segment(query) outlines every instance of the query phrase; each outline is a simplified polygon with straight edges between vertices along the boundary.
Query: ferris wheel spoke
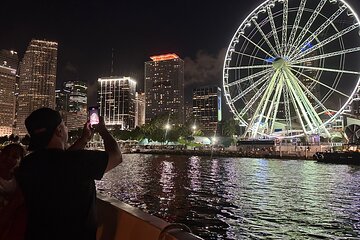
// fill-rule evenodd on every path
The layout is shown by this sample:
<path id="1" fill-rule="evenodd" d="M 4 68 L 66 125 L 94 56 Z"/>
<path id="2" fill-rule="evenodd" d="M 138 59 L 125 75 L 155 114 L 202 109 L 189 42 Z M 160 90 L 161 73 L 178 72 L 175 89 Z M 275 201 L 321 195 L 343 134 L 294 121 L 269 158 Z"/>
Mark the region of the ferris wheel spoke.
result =
<path id="1" fill-rule="evenodd" d="M 350 98 L 350 96 L 336 89 L 321 82 L 301 72 L 294 69 L 290 69 L 293 71 L 317 83 L 322 86 L 327 88 L 328 89 L 337 93 L 347 98 Z"/>
<path id="2" fill-rule="evenodd" d="M 286 55 L 289 55 L 289 51 L 291 51 L 293 43 L 294 43 L 295 37 L 298 30 L 299 26 L 302 16 L 303 13 L 305 8 L 306 2 L 308 0 L 301 0 L 299 7 L 299 9 L 297 12 L 297 16 L 296 16 L 294 24 L 292 28 L 289 40 L 287 46 L 288 44 L 288 49 L 286 53 Z"/>
<path id="3" fill-rule="evenodd" d="M 232 52 L 237 54 L 252 58 L 262 61 L 265 61 L 265 59 L 254 56 L 249 54 L 243 53 L 233 50 Z"/>
<path id="4" fill-rule="evenodd" d="M 241 35 L 241 36 L 251 43 L 257 48 L 269 56 L 273 58 L 274 58 L 274 56 L 265 50 L 260 46 L 246 36 L 245 35 Z"/>
<path id="5" fill-rule="evenodd" d="M 295 97 L 292 92 L 289 85 L 287 84 L 286 83 L 287 92 L 291 100 L 295 112 L 298 117 L 298 119 L 300 122 L 300 124 L 304 133 L 308 131 L 307 130 L 306 127 L 302 118 L 302 116 L 299 109 L 298 104 L 295 98 Z M 290 130 L 293 128 L 288 129 Z M 291 123 L 291 118 L 290 121 Z"/>
<path id="6" fill-rule="evenodd" d="M 303 94 L 297 89 L 296 88 L 296 80 L 292 78 L 292 76 L 286 73 L 288 72 L 284 71 L 285 80 L 290 91 L 292 97 L 294 101 L 293 102 L 294 106 L 296 105 L 295 109 L 297 109 L 298 115 L 300 120 L 303 117 L 308 127 L 309 126 L 312 132 L 314 129 L 313 123 L 310 119 L 307 111 L 306 110 L 305 99 L 303 98 Z M 303 128 L 306 129 L 306 127 L 304 124 Z"/>
<path id="7" fill-rule="evenodd" d="M 318 43 L 314 46 L 310 48 L 299 54 L 295 55 L 294 56 L 290 58 L 290 62 L 294 60 L 296 60 L 300 59 L 305 56 L 322 47 L 343 36 L 351 32 L 359 27 L 359 23 L 357 23 L 350 26 L 335 34 L 321 42 Z"/>
<path id="8" fill-rule="evenodd" d="M 269 102 L 269 100 L 275 87 L 277 82 L 278 82 L 278 78 L 280 74 L 280 70 L 277 70 L 271 79 L 269 83 L 268 87 L 260 101 L 260 102 L 251 120 L 251 124 L 248 125 L 253 128 L 252 129 L 252 137 L 255 138 L 258 133 L 259 128 L 261 123 L 266 109 Z"/>
<path id="9" fill-rule="evenodd" d="M 268 79 L 268 75 L 267 75 L 265 76 L 264 76 L 249 87 L 245 90 L 239 94 L 231 100 L 231 103 L 234 103 L 240 99 L 245 96 L 252 91 L 261 84 L 265 82 Z"/>
<path id="10" fill-rule="evenodd" d="M 246 105 L 240 112 L 239 115 L 242 117 L 250 110 L 253 105 L 264 92 L 267 88 L 268 84 L 270 81 L 269 79 L 255 94 Z"/>
<path id="11" fill-rule="evenodd" d="M 277 113 L 280 101 L 281 95 L 283 88 L 283 82 L 282 78 L 280 78 L 277 84 L 277 86 L 272 101 L 265 119 L 265 123 L 268 123 L 270 118 L 270 115 L 272 115 L 272 119 L 271 123 L 270 128 L 268 126 L 268 134 L 274 133 L 273 132 L 273 130 L 276 117 L 276 113 Z"/>
<path id="12" fill-rule="evenodd" d="M 317 128 L 315 129 L 320 129 L 324 132 L 329 135 L 327 129 L 323 127 L 323 125 L 322 121 L 319 116 L 319 115 L 311 102 L 304 92 L 299 84 L 301 82 L 296 77 L 290 70 L 287 70 L 288 74 L 290 74 L 295 79 L 297 79 L 297 80 L 294 85 L 297 90 L 297 91 L 301 93 L 301 98 L 303 102 L 307 113 L 311 120 L 311 123 Z"/>
<path id="13" fill-rule="evenodd" d="M 270 68 L 273 66 L 270 64 L 268 65 L 261 65 L 247 66 L 231 67 L 225 67 L 226 70 L 243 70 L 250 69 L 265 68 Z"/>
<path id="14" fill-rule="evenodd" d="M 324 104 L 311 92 L 299 79 L 298 83 L 307 94 L 321 107 L 324 111 L 329 112 L 330 110 L 325 107 Z"/>
<path id="15" fill-rule="evenodd" d="M 274 38 L 276 47 L 277 47 L 277 52 L 279 53 L 281 52 L 280 45 L 281 47 L 280 43 L 274 19 L 271 9 L 268 5 L 267 7 L 267 11 L 270 22 L 271 27 L 272 31 L 272 34 Z"/>
<path id="16" fill-rule="evenodd" d="M 294 46 L 298 46 L 305 36 L 307 32 L 308 32 L 310 28 L 313 24 L 320 12 L 326 3 L 327 0 L 321 0 L 317 7 L 314 11 L 310 18 L 307 22 L 305 26 L 300 33 L 294 44 Z M 292 55 L 295 53 L 293 52 L 289 54 Z"/>
<path id="17" fill-rule="evenodd" d="M 286 73 L 293 79 L 293 85 L 295 89 L 299 94 L 301 100 L 306 110 L 307 111 L 302 113 L 307 115 L 310 119 L 311 123 L 312 126 L 316 128 L 316 129 L 311 128 L 312 133 L 316 133 L 313 131 L 317 129 L 322 131 L 329 136 L 330 136 L 329 132 L 323 124 L 318 114 L 308 98 L 305 94 L 304 92 L 299 85 L 300 81 L 289 69 L 285 69 Z"/>
<path id="18" fill-rule="evenodd" d="M 273 70 L 271 69 L 266 69 L 264 70 L 248 76 L 247 77 L 236 80 L 233 82 L 229 83 L 224 86 L 228 87 L 231 87 L 242 83 L 255 78 L 258 77 L 262 76 L 262 75 L 270 73 Z"/>
<path id="19" fill-rule="evenodd" d="M 343 5 L 328 19 L 313 33 L 312 33 L 310 37 L 309 37 L 303 42 L 295 47 L 293 54 L 295 54 L 304 50 L 304 46 L 305 47 L 315 39 L 317 38 L 320 33 L 321 33 L 335 21 L 346 9 L 347 8 Z M 288 56 L 291 58 L 292 56 L 293 55 Z"/>
<path id="20" fill-rule="evenodd" d="M 280 103 L 281 95 L 283 88 L 284 87 L 281 87 L 279 95 L 276 97 L 278 97 L 275 104 L 275 108 L 273 112 L 272 113 L 272 120 L 271 122 L 269 134 L 274 133 L 274 129 L 276 120 L 276 116 L 278 112 L 278 110 Z"/>
<path id="21" fill-rule="evenodd" d="M 296 84 L 296 82 L 293 86 L 294 90 L 296 94 L 295 98 L 298 102 L 297 103 L 300 109 L 300 112 L 304 119 L 307 124 L 308 128 L 309 126 L 312 132 L 313 131 L 318 127 L 318 123 L 315 116 L 317 115 L 317 114 L 314 109 L 313 109 L 306 96 Z M 290 80 L 292 81 L 293 84 L 294 82 L 294 80 Z"/>
<path id="22" fill-rule="evenodd" d="M 285 116 L 287 125 L 287 129 L 288 131 L 292 129 L 291 111 L 290 109 L 289 92 L 289 91 L 285 84 L 284 87 L 284 100 L 285 112 Z"/>
<path id="23" fill-rule="evenodd" d="M 277 49 L 276 51 L 273 46 L 274 45 L 272 45 L 267 37 L 261 28 L 258 24 L 253 18 L 252 20 L 253 22 L 256 27 L 260 33 L 267 44 L 270 48 L 272 50 L 273 54 L 278 55 Z"/>
<path id="24" fill-rule="evenodd" d="M 339 51 L 325 54 L 320 55 L 303 59 L 292 62 L 292 64 L 297 64 L 307 62 L 315 61 L 317 60 L 329 58 L 341 55 L 343 55 L 351 53 L 358 52 L 360 51 L 360 47 L 355 47 L 357 48 L 353 48 Z"/>
<path id="25" fill-rule="evenodd" d="M 295 68 L 305 69 L 316 70 L 330 72 L 340 73 L 342 74 L 344 73 L 356 75 L 360 75 L 360 72 L 351 71 L 345 70 L 341 70 L 325 68 L 315 67 L 308 66 L 294 65 L 289 65 L 290 67 Z"/>
<path id="26" fill-rule="evenodd" d="M 310 117 L 312 122 L 317 128 L 321 128 L 322 124 L 322 121 L 319 116 L 314 107 L 311 103 L 309 99 L 304 92 L 303 89 L 307 92 L 313 96 L 313 99 L 316 99 L 320 105 L 324 107 L 325 110 L 328 110 L 309 90 L 289 69 L 285 69 L 285 71 L 290 77 L 293 81 L 293 85 L 296 91 L 298 92 L 301 99 L 305 107 L 306 111 Z M 324 132 L 327 132 L 327 130 L 323 128 Z M 302 84 L 302 89 L 301 87 Z"/>
<path id="27" fill-rule="evenodd" d="M 287 51 L 287 37 L 288 19 L 288 0 L 285 0 L 283 3 L 283 16 L 282 33 L 282 42 L 281 51 L 282 57 Z"/>

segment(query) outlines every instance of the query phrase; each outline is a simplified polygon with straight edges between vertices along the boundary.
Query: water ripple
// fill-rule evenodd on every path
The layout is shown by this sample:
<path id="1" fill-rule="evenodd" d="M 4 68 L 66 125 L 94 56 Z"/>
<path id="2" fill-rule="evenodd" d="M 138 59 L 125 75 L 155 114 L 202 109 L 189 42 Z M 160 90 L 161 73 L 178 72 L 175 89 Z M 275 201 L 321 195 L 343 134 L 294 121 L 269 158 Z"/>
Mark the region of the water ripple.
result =
<path id="1" fill-rule="evenodd" d="M 98 189 L 104 193 L 142 209 L 147 212 L 163 218 L 168 221 L 184 223 L 191 227 L 194 233 L 206 239 L 359 239 L 360 235 L 360 168 L 351 166 L 318 164 L 311 161 L 297 161 L 293 160 L 285 161 L 260 159 L 236 158 L 224 158 L 212 159 L 208 157 L 163 156 L 143 155 L 125 155 L 122 164 L 104 176 L 103 180 L 97 182 Z"/>

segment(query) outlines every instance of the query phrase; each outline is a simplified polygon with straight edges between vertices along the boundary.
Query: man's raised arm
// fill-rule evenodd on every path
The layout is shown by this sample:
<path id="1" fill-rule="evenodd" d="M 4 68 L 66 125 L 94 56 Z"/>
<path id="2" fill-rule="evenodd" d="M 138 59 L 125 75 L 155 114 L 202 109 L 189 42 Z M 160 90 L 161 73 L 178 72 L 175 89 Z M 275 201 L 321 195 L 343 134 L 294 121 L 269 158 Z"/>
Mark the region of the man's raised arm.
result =
<path id="1" fill-rule="evenodd" d="M 105 172 L 107 172 L 114 168 L 122 162 L 122 155 L 119 147 L 116 141 L 106 128 L 105 125 L 104 120 L 101 116 L 99 124 L 95 125 L 94 124 L 95 130 L 95 131 L 99 133 L 102 138 L 104 142 L 105 151 L 108 153 L 109 157 L 108 164 L 106 168 Z"/>

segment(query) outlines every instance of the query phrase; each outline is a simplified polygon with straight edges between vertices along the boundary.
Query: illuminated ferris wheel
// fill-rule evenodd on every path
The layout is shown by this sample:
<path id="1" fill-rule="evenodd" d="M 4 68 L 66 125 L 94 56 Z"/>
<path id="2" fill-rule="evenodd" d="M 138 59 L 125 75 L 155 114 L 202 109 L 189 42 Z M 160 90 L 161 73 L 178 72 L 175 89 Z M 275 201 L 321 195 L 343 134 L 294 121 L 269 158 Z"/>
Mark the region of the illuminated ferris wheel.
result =
<path id="1" fill-rule="evenodd" d="M 317 134 L 330 137 L 332 133 L 330 129 L 331 125 L 348 106 L 357 90 L 360 82 L 360 53 L 359 18 L 349 4 L 342 0 L 267 0 L 255 9 L 242 23 L 234 35 L 226 53 L 223 72 L 223 85 L 226 101 L 235 117 L 245 129 L 244 137 L 251 138 L 277 137 L 290 138 L 303 135 Z"/>

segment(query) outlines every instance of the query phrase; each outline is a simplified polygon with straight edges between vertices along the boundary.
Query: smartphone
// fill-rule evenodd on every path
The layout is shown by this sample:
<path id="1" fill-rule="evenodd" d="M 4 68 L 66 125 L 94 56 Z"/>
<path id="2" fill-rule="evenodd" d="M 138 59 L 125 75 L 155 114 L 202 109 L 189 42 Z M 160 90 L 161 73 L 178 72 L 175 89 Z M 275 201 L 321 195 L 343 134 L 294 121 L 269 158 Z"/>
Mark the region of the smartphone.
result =
<path id="1" fill-rule="evenodd" d="M 93 125 L 95 125 L 99 123 L 99 108 L 96 106 L 92 106 L 94 107 L 89 107 L 88 111 L 89 115 L 89 119 L 91 127 Z"/>

